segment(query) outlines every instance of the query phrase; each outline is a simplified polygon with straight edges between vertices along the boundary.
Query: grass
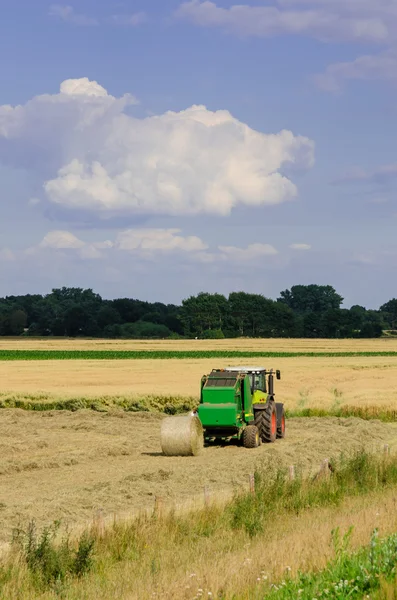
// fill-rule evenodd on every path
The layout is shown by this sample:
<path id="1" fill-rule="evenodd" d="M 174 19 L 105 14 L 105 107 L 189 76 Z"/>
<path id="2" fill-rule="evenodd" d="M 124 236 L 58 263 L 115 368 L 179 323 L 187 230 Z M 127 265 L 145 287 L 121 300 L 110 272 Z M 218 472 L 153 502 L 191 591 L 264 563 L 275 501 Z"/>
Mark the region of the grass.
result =
<path id="1" fill-rule="evenodd" d="M 299 351 L 277 351 L 223 350 L 95 350 L 35 350 L 8 349 L 0 351 L 0 361 L 36 361 L 59 360 L 145 360 L 198 359 L 226 358 L 230 359 L 239 358 L 297 358 L 301 357 L 314 358 L 336 358 L 359 357 L 397 357 L 397 351 L 337 351 L 333 352 Z"/>
<path id="2" fill-rule="evenodd" d="M 323 418 L 332 417 L 343 418 L 356 417 L 368 421 L 376 419 L 385 422 L 397 422 L 397 409 L 388 407 L 378 406 L 363 406 L 343 405 L 341 406 L 336 406 L 326 409 L 313 407 L 307 408 L 300 408 L 293 410 L 286 409 L 286 414 L 287 418 L 291 418 L 295 417 L 302 418 Z"/>
<path id="3" fill-rule="evenodd" d="M 81 396 L 73 398 L 57 398 L 44 394 L 30 394 L 6 393 L 2 392 L 0 396 L 0 409 L 6 409 L 15 408 L 30 411 L 41 412 L 45 411 L 64 410 L 74 412 L 78 410 L 88 409 L 98 412 L 107 412 L 114 409 L 119 409 L 129 412 L 146 412 L 173 415 L 186 413 L 197 407 L 198 399 L 191 397 L 149 395 L 136 397 L 116 396 L 101 396 L 96 398 Z"/>
<path id="4" fill-rule="evenodd" d="M 164 515 L 142 516 L 137 520 L 125 523 L 115 523 L 108 529 L 87 531 L 72 543 L 65 537 L 57 544 L 52 530 L 48 528 L 38 535 L 30 524 L 25 533 L 14 538 L 13 552 L 0 567 L 1 596 L 4 600 L 24 598 L 65 598 L 69 600 L 103 598 L 187 598 L 212 597 L 222 599 L 264 598 L 267 592 L 273 600 L 296 598 L 291 592 L 307 588 L 305 599 L 319 597 L 308 594 L 345 579 L 357 579 L 357 563 L 370 573 L 371 583 L 381 564 L 385 576 L 393 575 L 397 549 L 395 537 L 380 543 L 373 537 L 371 547 L 349 557 L 346 552 L 352 531 L 342 542 L 334 532 L 334 559 L 322 573 L 301 575 L 279 587 L 285 578 L 279 575 L 291 558 L 300 559 L 295 547 L 284 543 L 293 530 L 299 532 L 299 519 L 303 519 L 300 535 L 314 546 L 317 529 L 323 534 L 325 510 L 340 509 L 347 498 L 357 498 L 393 489 L 397 484 L 397 457 L 372 455 L 364 450 L 332 460 L 333 474 L 322 478 L 304 478 L 299 471 L 293 481 L 289 480 L 287 471 L 275 467 L 255 472 L 255 493 L 241 493 L 221 508 L 215 505 L 188 515 L 180 515 L 173 512 Z M 268 566 L 263 572 L 263 564 L 250 564 L 258 552 Z M 367 519 L 355 509 L 358 525 L 364 527 Z M 277 564 L 277 553 L 284 552 L 282 562 Z M 339 513 L 328 513 L 330 524 Z M 274 556 L 271 552 L 273 542 L 277 542 L 277 551 Z M 393 512 L 388 506 L 387 514 L 392 516 Z M 270 563 L 275 555 L 275 567 Z M 342 594 L 332 598 L 347 598 Z M 198 580 L 198 569 L 203 575 Z M 270 588 L 271 583 L 279 588 Z"/>
<path id="5" fill-rule="evenodd" d="M 331 600 L 360 599 L 373 597 L 373 592 L 379 592 L 379 598 L 385 598 L 384 594 L 389 586 L 396 583 L 397 551 L 397 534 L 391 535 L 381 541 L 375 528 L 369 544 L 355 553 L 349 553 L 348 549 L 351 530 L 347 531 L 341 540 L 338 528 L 333 533 L 333 539 L 336 557 L 330 562 L 325 569 L 317 573 L 301 573 L 294 579 L 286 579 L 274 586 L 270 592 L 264 594 L 265 600 L 312 600 L 316 598 L 324 598 Z"/>

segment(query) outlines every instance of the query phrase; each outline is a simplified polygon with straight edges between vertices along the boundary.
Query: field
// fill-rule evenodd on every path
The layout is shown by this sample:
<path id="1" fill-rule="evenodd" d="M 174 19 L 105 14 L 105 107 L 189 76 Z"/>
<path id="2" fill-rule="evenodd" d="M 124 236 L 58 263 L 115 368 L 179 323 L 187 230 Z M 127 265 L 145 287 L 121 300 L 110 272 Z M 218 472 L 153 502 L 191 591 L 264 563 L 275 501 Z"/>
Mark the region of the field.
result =
<path id="1" fill-rule="evenodd" d="M 210 359 L 190 360 L 169 360 L 109 361 L 30 361 L 0 362 L 0 380 L 2 384 L 1 398 L 14 397 L 16 393 L 36 397 L 43 401 L 58 398 L 87 398 L 100 399 L 106 396 L 108 401 L 152 395 L 163 395 L 173 397 L 199 397 L 200 377 L 215 367 L 245 363 L 242 359 L 218 360 Z M 371 406 L 397 408 L 397 357 L 311 358 L 254 359 L 256 364 L 280 369 L 282 380 L 277 382 L 276 393 L 289 409 L 313 407 L 320 408 L 329 408 L 336 405 Z"/>
<path id="2" fill-rule="evenodd" d="M 100 511 L 106 522 L 137 515 L 143 508 L 152 512 L 157 497 L 161 497 L 165 507 L 177 507 L 179 512 L 204 506 L 204 487 L 212 502 L 225 502 L 237 490 L 247 489 L 249 474 L 257 470 L 301 464 L 305 476 L 317 472 L 322 460 L 365 447 L 368 452 L 382 451 L 384 444 L 388 444 L 393 455 L 397 453 L 397 423 L 353 418 L 288 418 L 286 439 L 253 451 L 231 445 L 205 448 L 203 455 L 195 458 L 163 457 L 160 446 L 160 427 L 165 404 L 193 405 L 198 400 L 200 377 L 215 367 L 250 363 L 281 369 L 282 379 L 276 382 L 277 397 L 291 411 L 301 411 L 308 408 L 334 411 L 342 407 L 363 407 L 397 411 L 397 356 L 337 356 L 239 359 L 231 358 L 108 360 L 0 360 L 0 406 L 21 406 L 32 409 L 53 408 L 56 401 L 63 410 L 22 410 L 18 408 L 2 408 L 0 430 L 2 457 L 0 468 L 0 541 L 6 549 L 13 528 L 34 518 L 40 527 L 59 519 L 75 531 L 82 531 Z M 0 340 L 0 350 L 167 351 L 225 351 L 238 349 L 247 352 L 339 352 L 368 353 L 397 352 L 397 340 L 246 340 L 145 342 L 96 340 L 15 340 Z M 367 541 L 376 511 L 383 515 L 378 520 L 384 534 L 395 532 L 395 524 L 380 507 L 395 503 L 393 490 L 388 488 L 382 495 L 347 502 L 344 509 L 329 508 L 323 525 L 324 513 L 313 513 L 294 522 L 289 516 L 283 526 L 283 536 L 293 551 L 284 553 L 282 560 L 296 568 L 323 567 L 330 552 L 325 549 L 333 526 L 355 523 L 358 531 L 354 538 L 356 547 Z M 92 598 L 149 598 L 159 589 L 143 575 L 133 592 L 116 586 L 114 594 L 105 584 Z M 181 566 L 173 588 L 171 573 L 162 571 L 162 598 L 193 598 L 190 592 L 181 592 L 187 587 L 185 559 L 180 558 Z M 224 584 L 221 559 L 215 572 L 203 557 L 196 563 L 203 579 L 214 589 Z M 258 556 L 264 552 L 264 540 L 258 539 L 249 551 L 239 552 L 236 547 L 212 549 L 221 555 L 230 552 L 239 560 L 245 555 Z M 250 597 L 252 580 L 248 578 L 234 581 Z M 93 406 L 95 410 L 68 410 L 64 401 L 76 402 L 75 406 Z M 91 598 L 89 592 L 76 589 L 68 598 Z M 266 543 L 266 552 L 277 552 L 274 534 Z M 323 542 L 310 522 L 316 523 L 328 540 Z M 313 540 L 312 554 L 303 549 L 309 538 Z M 278 575 L 275 563 L 271 573 Z M 108 573 L 109 586 L 114 576 Z"/>
<path id="3" fill-rule="evenodd" d="M 381 450 L 385 442 L 397 450 L 397 424 L 366 422 L 356 419 L 293 419 L 288 422 L 288 438 L 271 446 L 263 445 L 255 452 L 234 446 L 206 448 L 203 455 L 195 458 L 165 457 L 161 454 L 160 439 L 161 416 L 142 413 L 135 414 L 116 411 L 101 414 L 89 411 L 37 413 L 17 410 L 4 410 L 1 414 L 0 434 L 2 455 L 0 470 L 0 538 L 3 543 L 10 539 L 11 528 L 21 519 L 25 522 L 31 517 L 35 517 L 40 525 L 61 518 L 63 522 L 73 525 L 90 521 L 99 509 L 112 519 L 114 514 L 131 513 L 142 508 L 153 508 L 155 496 L 161 496 L 167 504 L 183 503 L 195 496 L 202 502 L 204 486 L 208 486 L 212 495 L 227 492 L 232 493 L 235 488 L 247 487 L 249 474 L 259 467 L 272 463 L 279 465 L 301 464 L 307 470 L 318 471 L 322 459 L 338 454 L 341 448 L 359 448 L 364 443 L 368 449 Z"/>

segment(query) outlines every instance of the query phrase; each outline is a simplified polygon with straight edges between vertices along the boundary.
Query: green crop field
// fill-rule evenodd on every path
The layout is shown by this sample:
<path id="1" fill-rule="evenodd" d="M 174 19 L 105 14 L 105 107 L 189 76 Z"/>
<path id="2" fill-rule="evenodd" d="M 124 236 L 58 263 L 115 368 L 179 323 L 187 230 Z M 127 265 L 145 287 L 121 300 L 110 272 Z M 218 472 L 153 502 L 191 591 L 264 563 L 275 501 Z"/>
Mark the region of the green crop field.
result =
<path id="1" fill-rule="evenodd" d="M 78 350 L 0 350 L 0 361 L 52 360 L 116 360 L 191 359 L 234 358 L 285 358 L 304 357 L 313 358 L 364 357 L 397 357 L 397 351 L 370 351 L 356 352 L 352 351 L 340 352 L 294 352 L 252 351 L 244 350 L 240 351 L 228 350 L 199 350 L 195 351 L 161 350 Z"/>

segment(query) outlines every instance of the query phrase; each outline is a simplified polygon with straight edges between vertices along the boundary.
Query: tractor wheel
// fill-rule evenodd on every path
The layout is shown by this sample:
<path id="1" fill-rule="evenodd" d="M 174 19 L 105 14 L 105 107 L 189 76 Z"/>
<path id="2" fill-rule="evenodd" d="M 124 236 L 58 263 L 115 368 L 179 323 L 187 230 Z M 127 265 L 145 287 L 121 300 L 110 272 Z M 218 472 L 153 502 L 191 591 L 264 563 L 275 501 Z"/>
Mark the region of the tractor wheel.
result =
<path id="1" fill-rule="evenodd" d="M 260 432 L 261 440 L 265 443 L 271 443 L 275 442 L 277 435 L 277 418 L 275 402 L 271 401 L 267 403 L 265 408 L 260 410 L 256 411 L 255 416 L 255 422 Z"/>
<path id="2" fill-rule="evenodd" d="M 258 428 L 254 425 L 248 425 L 243 432 L 243 444 L 245 448 L 257 448 L 260 444 L 260 437 Z"/>
<path id="3" fill-rule="evenodd" d="M 285 438 L 285 412 L 283 407 L 280 412 L 281 412 L 281 414 L 276 416 L 278 416 L 277 431 L 277 439 L 281 439 Z"/>

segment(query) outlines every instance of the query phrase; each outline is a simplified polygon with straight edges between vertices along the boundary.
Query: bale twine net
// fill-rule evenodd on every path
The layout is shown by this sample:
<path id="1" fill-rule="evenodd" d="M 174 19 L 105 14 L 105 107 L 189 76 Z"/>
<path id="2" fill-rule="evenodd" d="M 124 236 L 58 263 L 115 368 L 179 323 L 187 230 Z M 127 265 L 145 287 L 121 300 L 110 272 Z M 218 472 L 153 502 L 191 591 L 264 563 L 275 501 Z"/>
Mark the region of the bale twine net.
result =
<path id="1" fill-rule="evenodd" d="M 163 453 L 168 456 L 196 456 L 202 451 L 204 443 L 202 425 L 200 420 L 196 415 L 190 414 L 186 416 L 177 416 L 165 418 L 162 423 L 161 430 L 161 445 Z"/>

